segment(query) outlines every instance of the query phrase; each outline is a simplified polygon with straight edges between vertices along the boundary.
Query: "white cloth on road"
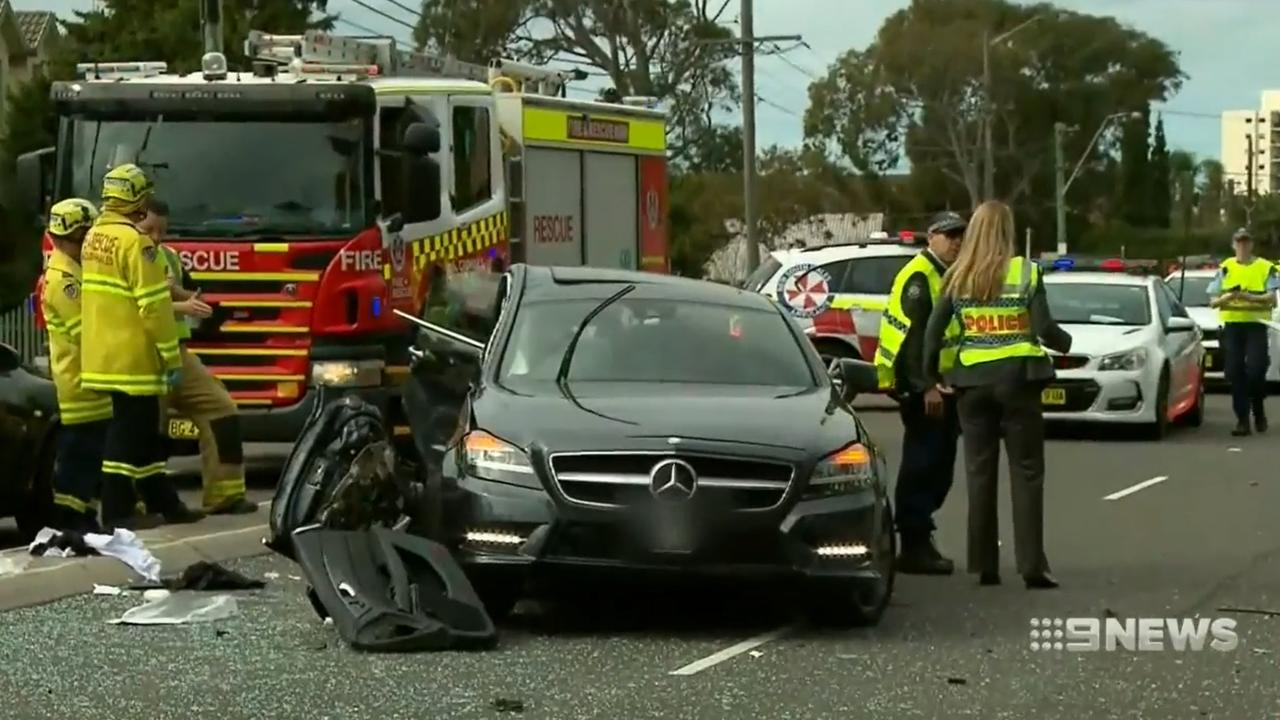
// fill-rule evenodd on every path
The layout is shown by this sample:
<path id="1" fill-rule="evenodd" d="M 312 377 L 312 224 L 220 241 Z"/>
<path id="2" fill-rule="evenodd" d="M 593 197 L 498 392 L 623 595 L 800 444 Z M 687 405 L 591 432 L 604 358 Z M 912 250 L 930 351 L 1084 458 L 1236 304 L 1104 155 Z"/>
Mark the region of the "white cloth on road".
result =
<path id="1" fill-rule="evenodd" d="M 148 625 L 173 625 L 211 622 L 231 617 L 239 611 L 236 599 L 229 595 L 209 595 L 204 593 L 184 591 L 170 594 L 166 597 L 132 608 L 124 613 L 119 619 L 108 621 L 113 624 Z"/>
<path id="2" fill-rule="evenodd" d="M 102 555 L 116 558 L 124 563 L 145 579 L 152 582 L 160 582 L 161 562 L 145 547 L 140 539 L 131 530 L 116 528 L 112 535 L 89 533 L 82 536 L 86 545 L 92 548 Z M 37 546 L 52 544 L 61 533 L 57 530 L 46 527 L 40 531 L 27 549 L 33 553 Z M 44 553 L 44 557 L 72 557 L 76 553 L 69 549 L 61 549 L 50 547 Z"/>

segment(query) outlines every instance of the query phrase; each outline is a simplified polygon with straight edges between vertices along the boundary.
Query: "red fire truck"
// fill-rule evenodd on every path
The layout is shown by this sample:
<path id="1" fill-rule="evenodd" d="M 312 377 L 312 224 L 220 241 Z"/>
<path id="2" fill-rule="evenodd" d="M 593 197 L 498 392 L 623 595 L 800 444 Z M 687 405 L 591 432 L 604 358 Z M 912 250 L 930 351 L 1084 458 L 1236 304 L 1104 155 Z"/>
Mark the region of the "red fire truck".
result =
<path id="1" fill-rule="evenodd" d="M 668 271 L 665 115 L 641 98 L 608 103 L 565 98 L 566 84 L 582 76 L 497 60 L 488 67 L 398 49 L 391 39 L 342 37 L 317 32 L 288 36 L 252 32 L 245 53 L 256 59 L 252 71 L 229 71 L 221 53 L 206 53 L 201 73 L 169 75 L 163 62 L 93 63 L 80 65 L 81 80 L 54 83 L 52 97 L 59 119 L 56 146 L 19 159 L 20 186 L 44 189 L 31 203 L 45 209 L 56 198 L 98 198 L 103 174 L 118 163 L 135 162 L 147 171 L 170 208 L 170 242 L 216 314 L 194 331 L 190 347 L 227 386 L 244 414 L 246 440 L 292 442 L 323 389 L 364 394 L 395 414 L 399 383 L 406 377 L 405 324 L 392 310 L 421 314 L 432 273 L 488 272 L 512 262 Z M 194 424 L 173 417 L 169 434 L 180 439 L 194 437 Z"/>

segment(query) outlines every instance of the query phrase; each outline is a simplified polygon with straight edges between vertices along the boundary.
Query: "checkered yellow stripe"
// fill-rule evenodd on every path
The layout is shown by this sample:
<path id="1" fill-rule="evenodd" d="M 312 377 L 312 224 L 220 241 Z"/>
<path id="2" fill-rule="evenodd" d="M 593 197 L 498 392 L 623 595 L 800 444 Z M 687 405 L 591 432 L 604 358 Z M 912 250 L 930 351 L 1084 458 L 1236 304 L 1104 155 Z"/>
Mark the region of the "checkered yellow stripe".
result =
<path id="1" fill-rule="evenodd" d="M 432 263 L 452 261 L 484 250 L 506 240 L 508 233 L 509 216 L 505 211 L 439 234 L 412 241 L 415 270 L 421 271 Z"/>

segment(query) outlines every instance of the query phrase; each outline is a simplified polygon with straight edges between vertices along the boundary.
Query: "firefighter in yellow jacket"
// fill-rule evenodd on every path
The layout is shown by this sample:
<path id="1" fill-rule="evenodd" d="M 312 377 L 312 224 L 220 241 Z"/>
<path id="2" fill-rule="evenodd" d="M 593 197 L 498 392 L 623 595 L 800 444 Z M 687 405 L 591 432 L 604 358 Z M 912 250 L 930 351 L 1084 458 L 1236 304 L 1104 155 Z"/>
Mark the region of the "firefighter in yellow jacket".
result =
<path id="1" fill-rule="evenodd" d="M 80 388 L 81 290 L 81 244 L 99 214 L 92 203 L 82 199 L 67 199 L 51 207 L 47 230 L 54 247 L 47 263 L 41 297 L 41 308 L 48 330 L 50 365 L 58 401 L 61 429 L 59 433 L 53 480 L 56 515 L 53 523 L 60 529 L 81 532 L 99 531 L 97 502 L 101 489 L 101 469 L 106 432 L 113 412 L 110 396 Z"/>
<path id="2" fill-rule="evenodd" d="M 138 166 L 128 163 L 109 170 L 102 182 L 102 211 L 82 246 L 83 285 L 82 362 L 81 387 L 111 395 L 113 418 L 107 430 L 102 467 L 102 524 L 108 528 L 137 526 L 136 506 L 139 494 L 150 512 L 159 512 L 169 523 L 194 522 L 204 515 L 185 506 L 166 479 L 166 445 L 161 432 L 161 400 L 180 380 L 181 357 L 168 281 L 159 249 L 135 224 L 145 218 L 145 204 L 154 188 Z"/>

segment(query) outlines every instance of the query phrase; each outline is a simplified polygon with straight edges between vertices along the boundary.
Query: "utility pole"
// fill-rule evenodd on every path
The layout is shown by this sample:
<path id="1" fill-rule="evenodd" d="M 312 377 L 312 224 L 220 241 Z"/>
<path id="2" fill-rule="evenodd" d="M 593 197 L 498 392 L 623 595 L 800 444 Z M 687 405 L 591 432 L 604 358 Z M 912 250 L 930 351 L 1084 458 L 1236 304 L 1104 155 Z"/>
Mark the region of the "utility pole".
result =
<path id="1" fill-rule="evenodd" d="M 755 190 L 756 170 L 756 131 L 755 54 L 757 45 L 766 42 L 791 41 L 798 42 L 802 40 L 800 35 L 754 36 L 753 0 L 740 0 L 741 37 L 727 40 L 705 40 L 696 42 L 701 45 L 722 45 L 729 44 L 738 46 L 742 54 L 742 77 L 744 101 L 743 112 L 743 140 L 744 160 L 743 164 L 744 222 L 744 231 L 746 246 L 746 274 L 750 274 L 760 264 Z"/>
<path id="2" fill-rule="evenodd" d="M 1066 126 L 1063 122 L 1056 122 L 1054 128 L 1056 221 L 1057 252 L 1062 255 L 1067 252 L 1066 245 L 1065 166 L 1063 143 Z"/>
<path id="3" fill-rule="evenodd" d="M 204 45 L 204 53 L 223 53 L 222 16 L 223 0 L 200 0 L 201 23 Z"/>
<path id="4" fill-rule="evenodd" d="M 1247 171 L 1246 176 L 1246 198 L 1245 203 L 1246 227 L 1251 227 L 1252 212 L 1255 205 L 1255 181 L 1254 176 L 1256 163 L 1254 146 L 1259 119 L 1257 113 L 1255 113 L 1246 136 L 1247 147 L 1246 152 Z"/>
<path id="5" fill-rule="evenodd" d="M 759 266 L 760 258 L 757 229 L 755 185 L 756 175 L 756 136 L 755 45 L 744 45 L 742 49 L 742 76 L 744 96 L 743 118 L 744 176 L 743 180 L 746 264 L 744 277 L 749 275 Z M 754 37 L 753 0 L 741 0 L 740 18 L 742 36 L 745 41 Z"/>

